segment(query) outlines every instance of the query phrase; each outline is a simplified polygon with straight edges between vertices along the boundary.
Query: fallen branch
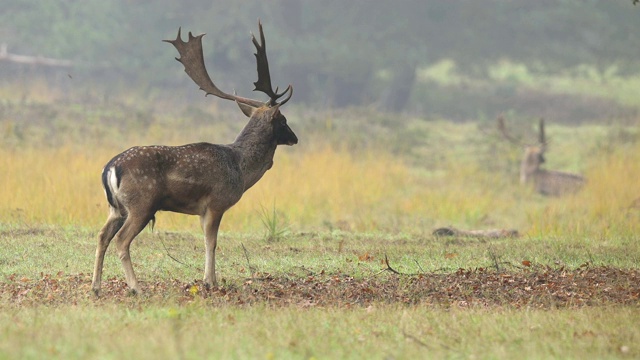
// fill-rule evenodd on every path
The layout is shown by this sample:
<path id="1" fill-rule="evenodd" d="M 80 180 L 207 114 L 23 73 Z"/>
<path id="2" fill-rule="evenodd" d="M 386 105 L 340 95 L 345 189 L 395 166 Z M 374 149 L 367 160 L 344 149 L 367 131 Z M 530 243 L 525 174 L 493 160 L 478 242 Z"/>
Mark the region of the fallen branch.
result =
<path id="1" fill-rule="evenodd" d="M 511 238 L 515 238 L 519 236 L 518 231 L 514 229 L 500 229 L 478 230 L 462 230 L 451 227 L 442 227 L 444 228 L 439 228 L 433 231 L 433 235 L 439 237 L 451 236 L 454 237 L 464 237 L 480 239 L 490 239 Z"/>
<path id="2" fill-rule="evenodd" d="M 30 65 L 34 65 L 56 67 L 72 67 L 74 64 L 74 62 L 70 60 L 50 58 L 41 56 L 32 56 L 12 54 L 7 51 L 7 44 L 0 44 L 0 61 L 4 61 Z"/>

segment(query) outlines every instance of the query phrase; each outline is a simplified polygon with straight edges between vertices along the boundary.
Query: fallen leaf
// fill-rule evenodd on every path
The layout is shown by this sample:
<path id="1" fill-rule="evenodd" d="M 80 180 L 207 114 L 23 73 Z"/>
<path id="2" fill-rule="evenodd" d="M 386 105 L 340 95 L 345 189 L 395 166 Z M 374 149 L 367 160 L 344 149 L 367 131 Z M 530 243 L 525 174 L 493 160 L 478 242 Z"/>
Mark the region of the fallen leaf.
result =
<path id="1" fill-rule="evenodd" d="M 192 285 L 189 289 L 189 293 L 194 296 L 197 294 L 198 294 L 199 290 L 198 286 L 194 284 L 195 285 Z"/>
<path id="2" fill-rule="evenodd" d="M 363 254 L 358 257 L 360 261 L 371 261 L 375 258 L 372 256 L 367 252 L 368 253 Z"/>

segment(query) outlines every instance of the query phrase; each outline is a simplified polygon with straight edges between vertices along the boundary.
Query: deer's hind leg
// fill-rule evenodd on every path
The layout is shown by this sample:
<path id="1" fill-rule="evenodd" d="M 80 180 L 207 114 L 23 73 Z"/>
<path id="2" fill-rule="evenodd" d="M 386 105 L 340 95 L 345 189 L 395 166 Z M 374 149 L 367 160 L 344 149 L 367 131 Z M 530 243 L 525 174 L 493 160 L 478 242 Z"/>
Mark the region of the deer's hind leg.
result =
<path id="1" fill-rule="evenodd" d="M 102 273 L 105 253 L 111 241 L 115 235 L 122 227 L 126 219 L 126 216 L 111 206 L 109 216 L 106 223 L 100 231 L 98 238 L 92 283 L 92 289 L 95 295 L 98 297 L 101 286 Z"/>
<path id="2" fill-rule="evenodd" d="M 115 236 L 118 255 L 122 263 L 125 273 L 126 281 L 132 293 L 139 293 L 138 283 L 132 265 L 130 255 L 130 246 L 133 240 L 144 228 L 153 217 L 153 213 L 146 213 L 138 214 L 131 212 L 128 215 L 124 223 Z"/>

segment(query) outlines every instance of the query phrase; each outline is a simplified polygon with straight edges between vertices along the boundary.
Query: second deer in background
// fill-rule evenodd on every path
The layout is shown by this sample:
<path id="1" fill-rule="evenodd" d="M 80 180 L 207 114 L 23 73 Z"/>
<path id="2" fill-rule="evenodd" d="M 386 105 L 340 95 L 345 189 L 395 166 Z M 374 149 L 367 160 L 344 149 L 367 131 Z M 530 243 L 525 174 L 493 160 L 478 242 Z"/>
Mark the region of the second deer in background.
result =
<path id="1" fill-rule="evenodd" d="M 547 142 L 545 138 L 544 123 L 544 119 L 540 119 L 539 126 L 538 143 L 533 145 L 525 145 L 524 152 L 520 166 L 520 184 L 533 184 L 534 188 L 536 192 L 546 196 L 560 196 L 577 192 L 582 188 L 586 180 L 583 176 L 566 172 L 542 169 L 542 165 L 545 161 L 544 154 L 546 150 Z M 519 141 L 511 136 L 508 132 L 505 125 L 504 117 L 501 114 L 498 118 L 498 128 L 502 136 L 511 142 L 522 145 Z"/>

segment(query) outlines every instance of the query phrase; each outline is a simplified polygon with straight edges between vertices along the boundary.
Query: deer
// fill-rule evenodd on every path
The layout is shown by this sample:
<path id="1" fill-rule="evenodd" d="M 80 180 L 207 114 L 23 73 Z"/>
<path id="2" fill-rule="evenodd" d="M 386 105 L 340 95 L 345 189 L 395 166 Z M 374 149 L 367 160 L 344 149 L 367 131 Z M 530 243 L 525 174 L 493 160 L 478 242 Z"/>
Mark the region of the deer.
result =
<path id="1" fill-rule="evenodd" d="M 203 142 L 177 146 L 135 146 L 113 157 L 102 169 L 102 183 L 109 207 L 109 214 L 106 222 L 99 233 L 92 282 L 92 291 L 99 297 L 105 253 L 111 241 L 115 239 L 117 254 L 123 266 L 127 285 L 132 295 L 141 292 L 131 261 L 130 246 L 135 237 L 150 223 L 154 224 L 156 211 L 166 211 L 199 216 L 205 239 L 205 262 L 203 282 L 206 288 L 217 288 L 215 258 L 219 227 L 224 213 L 241 199 L 243 193 L 257 183 L 272 166 L 276 148 L 280 145 L 292 146 L 298 143 L 298 138 L 288 125 L 286 118 L 279 109 L 289 101 L 294 91 L 291 83 L 282 93 L 272 87 L 262 23 L 258 21 L 260 43 L 252 33 L 251 39 L 255 47 L 258 77 L 254 90 L 266 94 L 270 99 L 265 102 L 223 92 L 214 84 L 205 67 L 202 43 L 203 34 L 194 37 L 189 31 L 187 42 L 182 40 L 180 27 L 175 40 L 162 40 L 173 45 L 181 56 L 175 59 L 182 64 L 186 73 L 206 94 L 236 102 L 242 113 L 250 118 L 233 143 L 222 145 Z"/>
<path id="2" fill-rule="evenodd" d="M 545 161 L 544 153 L 547 147 L 547 142 L 545 138 L 544 119 L 540 118 L 538 126 L 538 144 L 526 144 L 520 166 L 520 183 L 524 185 L 533 184 L 534 190 L 538 193 L 545 196 L 557 197 L 578 192 L 584 185 L 586 181 L 583 176 L 566 172 L 543 169 L 542 165 Z M 498 128 L 503 138 L 513 143 L 519 144 L 521 142 L 509 134 L 505 125 L 504 117 L 501 114 L 498 118 Z"/>

